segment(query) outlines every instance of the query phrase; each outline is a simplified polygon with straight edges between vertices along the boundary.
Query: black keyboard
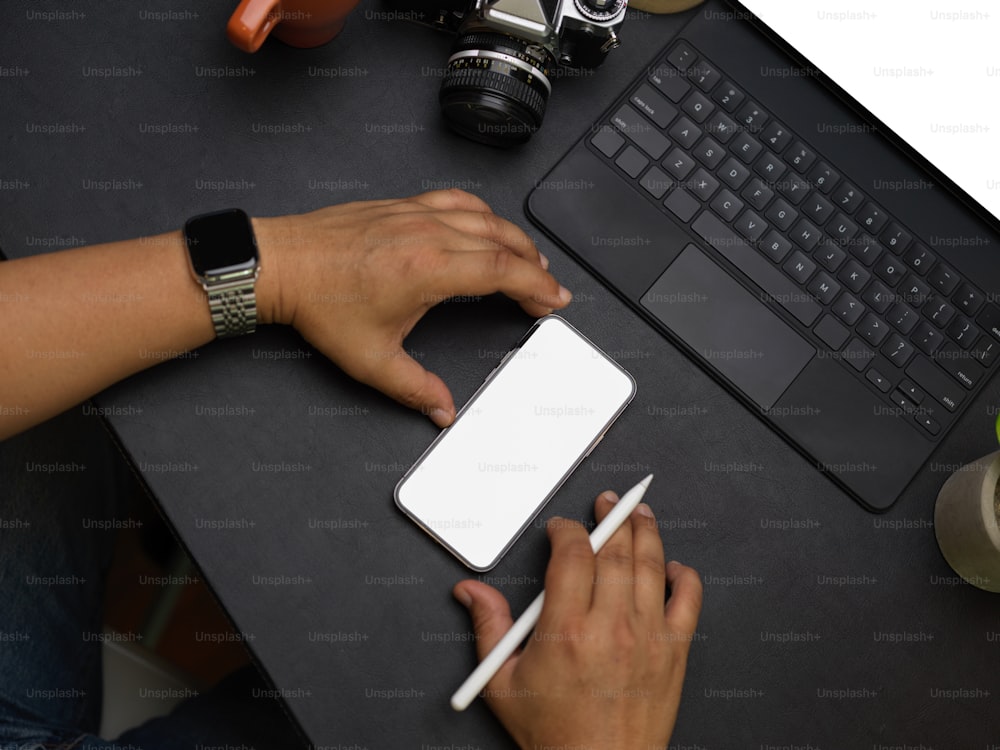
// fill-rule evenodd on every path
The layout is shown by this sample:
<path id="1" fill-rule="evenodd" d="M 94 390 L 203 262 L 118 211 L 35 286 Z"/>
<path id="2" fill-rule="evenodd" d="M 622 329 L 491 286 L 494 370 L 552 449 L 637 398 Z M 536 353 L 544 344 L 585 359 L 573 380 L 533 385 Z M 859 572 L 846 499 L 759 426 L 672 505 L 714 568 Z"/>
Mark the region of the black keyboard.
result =
<path id="1" fill-rule="evenodd" d="M 783 309 L 801 334 L 865 382 L 889 407 L 917 424 L 931 440 L 947 428 L 968 393 L 990 374 L 1000 348 L 1000 309 L 980 290 L 937 257 L 920 238 L 880 207 L 807 142 L 765 111 L 730 77 L 685 41 L 678 41 L 628 93 L 627 100 L 598 125 L 588 144 L 614 168 L 634 180 L 649 199 L 712 246 L 725 263 L 767 293 L 762 296 L 773 309 Z"/>

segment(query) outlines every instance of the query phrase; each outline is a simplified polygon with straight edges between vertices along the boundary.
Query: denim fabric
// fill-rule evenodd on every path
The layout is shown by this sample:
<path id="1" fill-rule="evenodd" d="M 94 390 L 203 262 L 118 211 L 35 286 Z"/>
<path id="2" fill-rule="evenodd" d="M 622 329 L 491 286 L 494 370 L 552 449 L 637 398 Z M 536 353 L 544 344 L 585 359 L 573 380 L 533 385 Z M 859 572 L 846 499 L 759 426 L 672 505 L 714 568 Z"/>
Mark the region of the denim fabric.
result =
<path id="1" fill-rule="evenodd" d="M 97 417 L 78 408 L 0 444 L 0 750 L 33 750 L 43 748 L 145 750 L 223 747 L 232 750 L 302 747 L 301 740 L 253 667 L 240 670 L 209 691 L 182 703 L 168 716 L 148 722 L 112 742 L 97 737 L 102 697 L 101 642 L 104 584 L 114 547 L 115 521 L 125 521 L 124 491 L 131 481 L 126 465 Z"/>

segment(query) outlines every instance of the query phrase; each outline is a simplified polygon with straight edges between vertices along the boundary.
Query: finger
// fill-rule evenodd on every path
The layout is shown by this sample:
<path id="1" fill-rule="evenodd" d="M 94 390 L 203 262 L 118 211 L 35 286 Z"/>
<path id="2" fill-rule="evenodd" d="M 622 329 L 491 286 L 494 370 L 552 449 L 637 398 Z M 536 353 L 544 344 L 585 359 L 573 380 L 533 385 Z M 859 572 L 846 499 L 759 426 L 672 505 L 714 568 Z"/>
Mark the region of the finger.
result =
<path id="1" fill-rule="evenodd" d="M 509 604 L 501 593 L 491 586 L 476 580 L 470 579 L 459 582 L 453 589 L 453 594 L 469 611 L 476 636 L 476 650 L 478 658 L 482 660 L 490 652 L 513 625 Z"/>
<path id="2" fill-rule="evenodd" d="M 632 525 L 626 520 L 612 535 L 596 555 L 593 601 L 592 608 L 607 616 L 616 617 L 633 609 L 634 570 L 632 548 Z M 595 504 L 609 509 L 618 499 L 614 493 L 606 492 L 599 496 Z"/>
<path id="3" fill-rule="evenodd" d="M 572 294 L 558 283 L 553 276 L 533 262 L 527 261 L 504 249 L 475 252 L 450 252 L 441 273 L 432 281 L 432 293 L 450 296 L 458 294 L 485 295 L 500 292 L 519 302 L 533 302 L 549 310 L 564 307 L 572 300 Z"/>
<path id="4" fill-rule="evenodd" d="M 539 624 L 539 629 L 552 632 L 561 632 L 560 623 L 566 619 L 583 618 L 591 607 L 595 561 L 586 529 L 576 521 L 555 517 L 549 520 L 547 527 L 551 548 L 551 555 L 545 578 L 545 601 Z"/>
<path id="5" fill-rule="evenodd" d="M 413 196 L 410 200 L 435 209 L 470 211 L 484 213 L 493 213 L 488 204 L 476 195 L 456 188 L 430 191 Z"/>
<path id="6" fill-rule="evenodd" d="M 440 211 L 434 215 L 444 223 L 469 237 L 470 241 L 467 246 L 454 248 L 460 250 L 489 250 L 504 247 L 520 257 L 542 266 L 542 257 L 532 239 L 516 224 L 492 213 L 465 211 Z"/>
<path id="7" fill-rule="evenodd" d="M 363 360 L 346 359 L 339 363 L 348 375 L 375 388 L 393 399 L 430 417 L 437 426 L 445 428 L 454 420 L 455 410 L 453 398 L 446 384 L 436 375 L 428 371 L 413 359 L 402 347 L 396 345 L 388 349 L 367 348 L 362 353 Z"/>
<path id="8" fill-rule="evenodd" d="M 672 560 L 666 567 L 666 578 L 671 590 L 669 599 L 664 607 L 665 624 L 673 633 L 689 637 L 694 633 L 701 609 L 703 592 L 700 577 L 695 570 Z"/>
<path id="9" fill-rule="evenodd" d="M 633 564 L 635 580 L 634 597 L 634 605 L 637 612 L 650 623 L 655 623 L 663 611 L 666 583 L 665 559 L 663 544 L 656 521 L 648 505 L 641 503 L 632 513 L 630 519 L 633 535 Z"/>

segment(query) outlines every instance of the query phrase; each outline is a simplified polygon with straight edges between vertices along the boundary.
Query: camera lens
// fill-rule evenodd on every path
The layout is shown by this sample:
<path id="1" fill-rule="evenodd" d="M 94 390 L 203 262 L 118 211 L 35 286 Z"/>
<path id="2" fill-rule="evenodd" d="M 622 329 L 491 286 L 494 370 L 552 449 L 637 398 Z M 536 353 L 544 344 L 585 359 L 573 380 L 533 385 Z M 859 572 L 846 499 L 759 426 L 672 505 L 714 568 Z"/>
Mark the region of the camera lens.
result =
<path id="1" fill-rule="evenodd" d="M 554 64 L 548 52 L 535 43 L 498 33 L 478 32 L 461 35 L 454 45 L 441 86 L 439 99 L 444 117 L 454 130 L 469 138 L 489 145 L 507 147 L 526 142 L 541 124 L 551 87 L 547 76 L 550 66 Z"/>

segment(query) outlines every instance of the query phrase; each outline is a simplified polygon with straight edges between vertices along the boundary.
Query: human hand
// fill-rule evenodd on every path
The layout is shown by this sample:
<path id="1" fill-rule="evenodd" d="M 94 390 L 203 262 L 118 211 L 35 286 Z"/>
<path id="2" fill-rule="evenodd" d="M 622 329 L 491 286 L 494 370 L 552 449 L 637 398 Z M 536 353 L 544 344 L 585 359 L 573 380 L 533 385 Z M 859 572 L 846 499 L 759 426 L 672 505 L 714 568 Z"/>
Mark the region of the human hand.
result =
<path id="1" fill-rule="evenodd" d="M 666 565 L 658 528 L 649 507 L 642 503 L 595 557 L 586 529 L 575 521 L 553 517 L 547 526 L 552 550 L 545 580 L 545 601 L 539 622 L 525 646 L 505 663 L 483 692 L 488 705 L 523 750 L 541 747 L 577 747 L 604 750 L 666 748 L 676 720 L 689 647 L 701 608 L 702 588 L 697 572 L 674 561 Z M 508 604 L 499 591 L 477 580 L 465 580 L 457 584 L 452 593 L 469 608 L 475 630 L 478 657 L 482 660 L 513 624 Z M 618 497 L 606 491 L 594 503 L 597 522 L 605 517 Z M 670 586 L 670 597 L 664 605 L 666 585 Z"/>
<path id="2" fill-rule="evenodd" d="M 449 425 L 456 412 L 450 390 L 438 376 L 427 371 L 403 349 L 402 342 L 429 308 L 451 297 L 501 292 L 518 301 L 525 312 L 538 318 L 570 303 L 571 295 L 547 272 L 548 262 L 519 227 L 495 215 L 481 199 L 459 190 L 433 191 L 405 199 L 361 202 L 332 206 L 308 214 L 253 220 L 263 267 L 257 287 L 261 323 L 279 322 L 293 325 L 305 338 L 351 376 L 428 415 L 440 427 Z"/>

